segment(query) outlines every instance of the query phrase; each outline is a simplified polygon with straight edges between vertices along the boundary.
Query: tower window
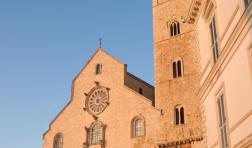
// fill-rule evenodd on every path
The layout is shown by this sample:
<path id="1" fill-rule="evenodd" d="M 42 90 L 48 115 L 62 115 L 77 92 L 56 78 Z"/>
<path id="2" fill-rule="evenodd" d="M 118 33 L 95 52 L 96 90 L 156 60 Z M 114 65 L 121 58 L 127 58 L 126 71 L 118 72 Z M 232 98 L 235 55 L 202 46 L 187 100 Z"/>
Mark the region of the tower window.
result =
<path id="1" fill-rule="evenodd" d="M 219 117 L 219 128 L 221 137 L 221 141 L 222 147 L 228 147 L 228 143 L 227 132 L 228 128 L 227 127 L 227 122 L 225 109 L 224 100 L 224 94 L 221 94 L 217 101 L 217 105 Z"/>
<path id="2" fill-rule="evenodd" d="M 132 121 L 132 137 L 140 137 L 145 135 L 145 127 L 144 118 L 142 117 L 135 117 Z"/>
<path id="3" fill-rule="evenodd" d="M 179 22 L 175 21 L 171 23 L 170 26 L 170 33 L 171 37 L 175 36 L 179 34 L 180 34 L 180 26 Z"/>
<path id="4" fill-rule="evenodd" d="M 182 60 L 176 60 L 172 62 L 173 70 L 173 78 L 181 77 L 182 75 L 183 70 L 182 67 L 183 67 L 182 64 Z"/>
<path id="5" fill-rule="evenodd" d="M 63 138 L 62 134 L 58 133 L 59 134 L 56 134 L 55 138 L 54 136 L 54 141 L 53 148 L 63 148 Z"/>
<path id="6" fill-rule="evenodd" d="M 175 124 L 177 125 L 181 125 L 185 123 L 184 114 L 184 107 L 179 105 L 180 106 L 175 107 Z"/>
<path id="7" fill-rule="evenodd" d="M 96 67 L 96 73 L 97 75 L 102 73 L 102 64 L 97 64 Z"/>
<path id="8" fill-rule="evenodd" d="M 139 88 L 139 94 L 141 94 L 142 96 L 143 92 L 142 88 Z"/>
<path id="9" fill-rule="evenodd" d="M 218 41 L 217 38 L 218 37 L 217 34 L 216 24 L 216 20 L 215 16 L 214 16 L 210 24 L 211 41 L 211 43 L 213 55 L 214 62 L 216 63 L 219 57 Z"/>

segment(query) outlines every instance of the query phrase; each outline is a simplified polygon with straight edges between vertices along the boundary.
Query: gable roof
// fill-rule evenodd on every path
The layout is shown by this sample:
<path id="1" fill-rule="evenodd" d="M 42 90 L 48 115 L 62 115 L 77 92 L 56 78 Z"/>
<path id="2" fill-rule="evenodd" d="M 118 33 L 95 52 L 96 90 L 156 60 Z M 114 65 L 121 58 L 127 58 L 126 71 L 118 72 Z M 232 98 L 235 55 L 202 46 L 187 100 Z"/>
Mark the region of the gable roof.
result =
<path id="1" fill-rule="evenodd" d="M 51 127 L 51 126 L 65 109 L 70 105 L 73 100 L 73 96 L 74 84 L 75 81 L 85 69 L 95 56 L 96 55 L 100 52 L 104 53 L 105 54 L 113 59 L 119 63 L 124 65 L 127 66 L 127 65 L 123 63 L 123 62 L 119 60 L 115 57 L 110 54 L 104 50 L 100 48 L 97 48 L 96 50 L 89 59 L 72 81 L 71 95 L 71 99 L 70 100 L 64 107 L 56 116 L 50 123 L 49 126 L 48 130 L 43 134 L 43 139 L 44 139 L 46 134 L 50 131 Z M 127 75 L 131 75 L 131 77 L 132 77 L 138 81 L 142 82 L 143 83 L 149 87 L 154 88 L 154 87 L 146 82 L 135 76 L 127 72 L 127 69 L 125 69 L 125 74 Z M 152 99 L 147 98 L 150 100 Z M 134 91 L 136 91 L 135 89 Z"/>
<path id="2" fill-rule="evenodd" d="M 75 81 L 84 70 L 87 66 L 92 60 L 95 56 L 97 54 L 100 52 L 107 54 L 106 55 L 110 57 L 116 61 L 121 64 L 125 65 L 127 64 L 125 64 L 121 61 L 119 60 L 115 57 L 110 54 L 104 50 L 100 48 L 97 48 L 96 50 L 86 63 L 80 71 L 75 77 L 73 81 Z"/>
<path id="3" fill-rule="evenodd" d="M 89 59 L 86 63 L 81 69 L 79 73 L 76 75 L 72 81 L 71 93 L 71 97 L 70 97 L 71 99 L 69 101 L 64 107 L 56 116 L 57 117 L 53 117 L 55 118 L 50 122 L 48 130 L 43 134 L 43 140 L 45 136 L 50 130 L 51 128 L 51 126 L 60 115 L 71 103 L 73 99 L 74 81 L 75 83 L 75 81 L 85 69 L 87 66 L 92 60 L 95 56 L 96 55 L 100 52 L 106 53 L 105 54 L 118 62 L 118 63 L 122 64 L 126 65 L 125 64 L 113 56 L 109 54 L 109 53 L 104 50 L 100 48 L 97 48 L 96 50 Z"/>

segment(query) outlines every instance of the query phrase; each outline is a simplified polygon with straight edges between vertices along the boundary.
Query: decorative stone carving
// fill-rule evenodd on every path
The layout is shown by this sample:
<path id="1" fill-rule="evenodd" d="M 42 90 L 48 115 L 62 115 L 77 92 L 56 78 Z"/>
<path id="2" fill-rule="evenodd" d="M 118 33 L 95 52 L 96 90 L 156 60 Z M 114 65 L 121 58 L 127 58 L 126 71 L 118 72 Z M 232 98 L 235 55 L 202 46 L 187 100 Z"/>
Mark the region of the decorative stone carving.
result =
<path id="1" fill-rule="evenodd" d="M 108 90 L 106 88 L 102 87 L 98 87 L 93 89 L 92 89 L 88 95 L 86 101 L 85 107 L 86 109 L 90 114 L 95 116 L 101 113 L 105 110 L 109 103 L 109 97 Z"/>

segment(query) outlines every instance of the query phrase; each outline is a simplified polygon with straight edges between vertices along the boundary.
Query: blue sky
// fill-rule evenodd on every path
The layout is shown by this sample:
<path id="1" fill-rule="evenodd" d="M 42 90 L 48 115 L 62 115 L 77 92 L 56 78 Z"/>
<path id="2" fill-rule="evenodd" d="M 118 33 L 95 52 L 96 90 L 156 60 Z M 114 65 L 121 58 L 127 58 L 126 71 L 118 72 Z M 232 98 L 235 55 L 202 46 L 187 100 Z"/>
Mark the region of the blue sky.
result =
<path id="1" fill-rule="evenodd" d="M 152 84 L 153 80 L 152 22 L 151 1 L 143 0 L 54 0 L 0 0 L 0 102 L 0 148 L 42 148 L 42 133 L 47 130 L 49 123 L 70 99 L 71 87 L 71 82 L 78 72 L 98 46 L 98 38 L 103 37 L 103 43 L 102 47 L 111 54 L 127 64 L 130 72 Z"/>

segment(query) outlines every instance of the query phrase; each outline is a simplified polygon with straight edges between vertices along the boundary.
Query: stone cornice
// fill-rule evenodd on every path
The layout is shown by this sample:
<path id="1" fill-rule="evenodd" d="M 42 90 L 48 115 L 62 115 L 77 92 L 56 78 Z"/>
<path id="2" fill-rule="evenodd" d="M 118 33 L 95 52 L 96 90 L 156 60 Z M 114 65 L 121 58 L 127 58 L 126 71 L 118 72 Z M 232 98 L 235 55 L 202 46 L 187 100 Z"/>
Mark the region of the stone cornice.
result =
<path id="1" fill-rule="evenodd" d="M 187 22 L 190 24 L 195 24 L 193 23 L 197 22 L 198 19 L 203 8 L 203 4 L 204 0 L 192 0 L 192 1 L 188 14 L 187 18 Z"/>
<path id="2" fill-rule="evenodd" d="M 203 137 L 201 136 L 194 136 L 196 137 L 191 137 L 184 139 L 170 142 L 163 144 L 159 144 L 158 147 L 161 148 L 168 148 L 172 146 L 184 145 L 189 144 L 196 142 L 202 141 L 203 139 Z"/>

